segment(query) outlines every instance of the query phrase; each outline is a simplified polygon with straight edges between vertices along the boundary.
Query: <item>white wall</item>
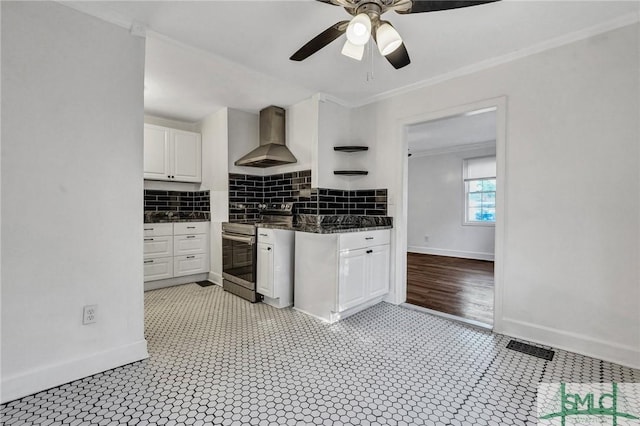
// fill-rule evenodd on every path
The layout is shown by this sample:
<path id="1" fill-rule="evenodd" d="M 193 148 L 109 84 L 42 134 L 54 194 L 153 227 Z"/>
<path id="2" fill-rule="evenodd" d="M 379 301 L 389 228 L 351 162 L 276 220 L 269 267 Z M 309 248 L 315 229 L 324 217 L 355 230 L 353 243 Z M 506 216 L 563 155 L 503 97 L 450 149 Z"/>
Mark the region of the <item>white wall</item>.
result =
<path id="1" fill-rule="evenodd" d="M 10 400 L 147 357 L 143 326 L 142 169 L 144 40 L 130 35 L 128 31 L 92 18 L 53 2 L 2 2 L 2 160 L 2 277 L 2 402 Z M 82 326 L 83 305 L 97 304 L 97 323 Z"/>
<path id="2" fill-rule="evenodd" d="M 333 147 L 344 145 L 360 145 L 369 146 L 366 140 L 353 140 L 352 133 L 351 109 L 339 105 L 329 100 L 321 100 L 319 104 L 318 121 L 319 119 L 317 150 L 318 160 L 314 170 L 317 177 L 317 187 L 337 189 L 370 189 L 366 186 L 361 185 L 369 180 L 364 176 L 349 176 L 335 175 L 334 170 L 369 170 L 374 158 L 371 151 L 349 153 L 345 152 L 336 152 Z"/>
<path id="3" fill-rule="evenodd" d="M 265 169 L 254 167 L 235 166 L 234 162 L 259 146 L 259 115 L 234 109 L 227 108 L 228 126 L 228 172 L 232 173 L 256 175 L 263 176 Z"/>
<path id="4" fill-rule="evenodd" d="M 221 223 L 228 220 L 228 175 L 229 171 L 228 136 L 229 110 L 225 108 L 208 116 L 200 124 L 200 131 L 202 135 L 202 160 L 203 164 L 202 187 L 210 190 L 211 208 L 210 259 L 210 270 L 209 279 L 222 286 L 222 254 Z"/>
<path id="5" fill-rule="evenodd" d="M 408 187 L 407 248 L 409 252 L 487 260 L 494 260 L 495 226 L 463 225 L 465 203 L 462 167 L 463 159 L 491 155 L 495 155 L 495 148 L 476 148 L 432 155 L 417 153 L 408 159 Z"/>
<path id="6" fill-rule="evenodd" d="M 496 307 L 495 330 L 501 332 L 640 368 L 640 258 L 639 99 L 639 28 L 635 24 L 514 61 L 380 101 L 353 111 L 357 121 L 373 123 L 375 131 L 365 130 L 376 139 L 376 186 L 389 187 L 390 209 L 394 217 L 394 242 L 393 301 L 400 302 L 406 298 L 406 210 L 403 204 L 406 155 L 402 125 L 423 121 L 425 117 L 446 110 L 505 95 L 507 99 L 506 156 L 502 158 L 498 143 L 498 167 L 505 166 L 504 193 L 504 242 L 496 241 L 496 254 L 505 253 L 497 264 L 502 304 Z"/>

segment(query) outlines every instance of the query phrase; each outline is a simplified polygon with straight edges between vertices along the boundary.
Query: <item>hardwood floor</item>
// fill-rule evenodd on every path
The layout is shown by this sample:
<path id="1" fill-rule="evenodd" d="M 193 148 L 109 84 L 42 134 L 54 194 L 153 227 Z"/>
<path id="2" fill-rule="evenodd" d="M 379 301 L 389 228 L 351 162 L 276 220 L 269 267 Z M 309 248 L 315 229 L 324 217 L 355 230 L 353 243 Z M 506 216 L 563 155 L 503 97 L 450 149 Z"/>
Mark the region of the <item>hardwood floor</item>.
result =
<path id="1" fill-rule="evenodd" d="M 407 303 L 454 315 L 492 325 L 493 321 L 493 300 L 494 262 L 412 253 L 408 253 L 407 266 Z"/>

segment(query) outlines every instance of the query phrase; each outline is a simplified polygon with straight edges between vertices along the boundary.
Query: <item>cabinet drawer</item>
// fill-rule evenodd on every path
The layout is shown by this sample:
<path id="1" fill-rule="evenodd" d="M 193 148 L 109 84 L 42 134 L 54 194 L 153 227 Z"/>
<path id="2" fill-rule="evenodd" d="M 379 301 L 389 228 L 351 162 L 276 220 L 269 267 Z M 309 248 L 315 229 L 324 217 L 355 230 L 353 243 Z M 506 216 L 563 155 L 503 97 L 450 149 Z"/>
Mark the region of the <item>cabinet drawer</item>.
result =
<path id="1" fill-rule="evenodd" d="M 173 224 L 174 226 L 173 231 L 174 235 L 180 235 L 203 234 L 208 233 L 209 226 L 209 222 L 178 222 Z"/>
<path id="2" fill-rule="evenodd" d="M 275 234 L 273 229 L 262 228 L 258 228 L 258 242 L 273 244 L 275 240 Z"/>
<path id="3" fill-rule="evenodd" d="M 346 233 L 340 235 L 339 250 L 349 250 L 362 248 L 372 246 L 387 244 L 390 242 L 390 232 L 387 228 L 383 230 L 380 230 Z"/>
<path id="4" fill-rule="evenodd" d="M 144 237 L 161 236 L 169 236 L 173 235 L 173 223 L 144 223 Z"/>
<path id="5" fill-rule="evenodd" d="M 160 258 L 148 259 L 144 260 L 144 281 L 150 281 L 164 279 L 173 277 L 174 257 L 164 257 Z"/>
<path id="6" fill-rule="evenodd" d="M 150 258 L 173 256 L 173 237 L 169 236 L 157 236 L 155 237 L 144 237 L 144 255 L 145 259 Z"/>
<path id="7" fill-rule="evenodd" d="M 181 235 L 173 237 L 173 242 L 174 250 L 173 254 L 176 256 L 205 253 L 208 239 L 206 234 L 197 234 L 193 235 Z"/>
<path id="8" fill-rule="evenodd" d="M 178 256 L 174 257 L 174 277 L 183 276 L 201 273 L 209 272 L 208 256 L 204 254 L 194 254 L 196 255 Z"/>

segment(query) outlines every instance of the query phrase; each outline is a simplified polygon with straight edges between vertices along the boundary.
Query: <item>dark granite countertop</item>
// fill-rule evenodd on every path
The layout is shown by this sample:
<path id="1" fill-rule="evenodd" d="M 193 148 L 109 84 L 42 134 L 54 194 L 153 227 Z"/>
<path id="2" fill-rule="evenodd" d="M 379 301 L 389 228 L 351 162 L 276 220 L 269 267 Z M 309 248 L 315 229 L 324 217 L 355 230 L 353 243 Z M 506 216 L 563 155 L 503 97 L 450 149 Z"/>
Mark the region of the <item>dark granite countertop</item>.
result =
<path id="1" fill-rule="evenodd" d="M 361 216 L 339 215 L 324 216 L 308 215 L 299 215 L 297 224 L 293 225 L 289 225 L 266 223 L 257 224 L 256 226 L 270 229 L 281 229 L 301 232 L 318 233 L 323 234 L 356 232 L 387 229 L 393 229 L 392 217 L 380 216 Z"/>
<path id="2" fill-rule="evenodd" d="M 210 221 L 210 212 L 195 212 L 191 211 L 185 212 L 172 212 L 162 211 L 160 212 L 144 212 L 144 223 L 162 223 L 185 222 L 206 222 Z"/>

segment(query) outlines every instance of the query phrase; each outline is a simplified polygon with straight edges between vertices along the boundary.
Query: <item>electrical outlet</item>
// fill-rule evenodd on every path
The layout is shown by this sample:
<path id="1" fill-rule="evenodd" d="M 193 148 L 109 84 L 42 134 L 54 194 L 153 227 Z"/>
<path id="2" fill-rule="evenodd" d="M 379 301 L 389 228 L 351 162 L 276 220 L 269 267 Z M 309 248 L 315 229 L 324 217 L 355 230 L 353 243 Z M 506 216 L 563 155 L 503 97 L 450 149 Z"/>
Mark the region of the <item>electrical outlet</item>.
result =
<path id="1" fill-rule="evenodd" d="M 97 305 L 86 305 L 83 309 L 83 325 L 94 323 L 97 321 L 96 315 L 97 313 Z"/>

